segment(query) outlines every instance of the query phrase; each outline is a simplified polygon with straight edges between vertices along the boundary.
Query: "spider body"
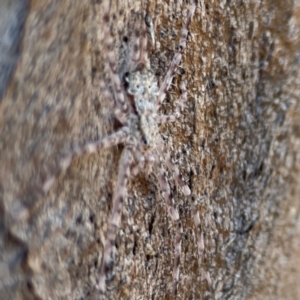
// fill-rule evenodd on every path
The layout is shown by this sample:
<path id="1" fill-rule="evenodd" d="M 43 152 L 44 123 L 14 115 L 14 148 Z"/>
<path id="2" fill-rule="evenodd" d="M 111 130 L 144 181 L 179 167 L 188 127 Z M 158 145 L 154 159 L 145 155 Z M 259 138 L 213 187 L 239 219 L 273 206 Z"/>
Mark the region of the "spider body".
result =
<path id="1" fill-rule="evenodd" d="M 176 69 L 180 62 L 187 38 L 189 25 L 196 8 L 196 1 L 193 0 L 189 8 L 187 18 L 183 26 L 178 47 L 163 82 L 158 86 L 157 79 L 151 69 L 146 50 L 147 46 L 145 23 L 152 24 L 148 14 L 142 26 L 142 38 L 134 40 L 130 56 L 132 61 L 128 70 L 123 79 L 118 73 L 116 59 L 113 49 L 113 39 L 111 35 L 109 23 L 110 1 L 106 0 L 103 3 L 103 21 L 104 25 L 103 40 L 107 54 L 110 76 L 112 84 L 113 94 L 107 89 L 105 83 L 101 82 L 102 95 L 114 105 L 114 115 L 122 125 L 119 130 L 98 141 L 88 143 L 69 154 L 61 161 L 60 166 L 61 171 L 65 171 L 70 165 L 74 157 L 87 152 L 92 154 L 102 148 L 108 148 L 118 144 L 123 144 L 124 146 L 119 163 L 117 183 L 114 190 L 112 211 L 109 217 L 97 287 L 104 294 L 106 287 L 107 275 L 111 270 L 113 264 L 111 255 L 121 218 L 123 204 L 127 194 L 127 186 L 129 178 L 145 171 L 147 173 L 153 171 L 160 185 L 160 191 L 166 203 L 171 220 L 176 228 L 173 279 L 173 294 L 176 294 L 177 286 L 179 279 L 179 263 L 181 251 L 181 238 L 182 230 L 179 218 L 179 214 L 174 203 L 170 186 L 165 175 L 165 166 L 169 170 L 181 192 L 186 196 L 190 195 L 190 190 L 186 183 L 182 180 L 177 166 L 172 163 L 170 156 L 159 133 L 159 124 L 175 121 L 180 114 L 180 109 L 184 106 L 187 96 L 184 81 L 180 85 L 182 96 L 173 115 L 162 115 L 158 113 L 166 93 L 169 88 Z M 51 177 L 44 185 L 44 190 L 48 191 L 56 177 Z M 154 33 L 151 31 L 151 37 L 154 42 Z M 135 30 L 138 31 L 138 23 Z"/>
<path id="2" fill-rule="evenodd" d="M 139 69 L 128 74 L 125 78 L 125 80 L 128 84 L 127 92 L 133 99 L 133 105 L 132 109 L 137 114 L 132 123 L 137 126 L 129 126 L 133 127 L 131 131 L 133 137 L 138 131 L 140 136 L 140 141 L 136 144 L 141 145 L 140 150 L 144 150 L 143 152 L 147 150 L 155 147 L 155 141 L 157 141 L 158 130 L 158 126 L 155 120 L 156 106 L 158 91 L 157 79 L 154 75 L 151 70 L 143 66 L 142 69 Z"/>

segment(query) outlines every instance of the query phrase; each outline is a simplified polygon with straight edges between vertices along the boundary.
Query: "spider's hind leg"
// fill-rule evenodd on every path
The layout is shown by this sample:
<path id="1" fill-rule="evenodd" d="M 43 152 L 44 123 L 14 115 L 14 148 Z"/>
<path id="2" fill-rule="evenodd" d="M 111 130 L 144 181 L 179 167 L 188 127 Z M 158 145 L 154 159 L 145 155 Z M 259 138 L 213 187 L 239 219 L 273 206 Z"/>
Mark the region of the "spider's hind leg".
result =
<path id="1" fill-rule="evenodd" d="M 118 176 L 117 180 L 117 184 L 114 191 L 113 200 L 113 206 L 112 211 L 109 217 L 105 243 L 103 252 L 102 261 L 97 289 L 104 293 L 106 289 L 106 272 L 111 261 L 111 256 L 112 248 L 116 238 L 117 230 L 119 226 L 121 218 L 122 213 L 122 209 L 124 201 L 127 195 L 127 186 L 130 174 L 130 166 L 133 161 L 132 154 L 128 148 L 124 148 L 119 163 Z"/>
<path id="2" fill-rule="evenodd" d="M 177 165 L 173 164 L 170 153 L 166 148 L 162 139 L 160 139 L 157 149 L 157 156 L 162 157 L 164 157 L 164 162 L 166 165 L 171 174 L 173 174 L 173 176 L 176 182 L 179 186 L 181 191 L 182 191 L 185 196 L 189 196 L 191 193 L 190 189 L 186 183 L 183 180 L 180 175 L 179 169 L 178 169 Z"/>
<path id="3" fill-rule="evenodd" d="M 177 289 L 179 280 L 180 270 L 181 242 L 182 244 L 182 228 L 179 216 L 179 213 L 175 206 L 173 202 L 170 186 L 166 178 L 163 166 L 159 158 L 156 156 L 156 165 L 155 163 L 156 168 L 158 181 L 159 181 L 162 193 L 167 205 L 168 212 L 171 218 L 173 223 L 176 227 L 176 233 L 174 245 L 174 254 L 173 277 L 173 282 L 172 293 L 174 297 L 177 293 Z"/>
<path id="4" fill-rule="evenodd" d="M 205 258 L 205 251 L 204 236 L 203 231 L 200 220 L 199 212 L 197 208 L 197 204 L 194 202 L 192 202 L 192 212 L 194 220 L 195 225 L 196 233 L 197 244 L 199 261 L 198 261 L 200 268 L 205 268 L 204 262 Z M 205 275 L 206 281 L 210 291 L 212 300 L 215 300 L 215 294 L 212 285 L 211 277 L 209 271 L 205 269 Z"/>
<path id="5" fill-rule="evenodd" d="M 167 123 L 176 121 L 176 119 L 178 119 L 180 115 L 180 113 L 183 109 L 187 100 L 187 92 L 185 82 L 183 79 L 180 84 L 181 93 L 182 93 L 180 100 L 177 104 L 176 108 L 174 113 L 170 115 L 158 115 L 155 117 L 155 121 L 159 124 Z"/>

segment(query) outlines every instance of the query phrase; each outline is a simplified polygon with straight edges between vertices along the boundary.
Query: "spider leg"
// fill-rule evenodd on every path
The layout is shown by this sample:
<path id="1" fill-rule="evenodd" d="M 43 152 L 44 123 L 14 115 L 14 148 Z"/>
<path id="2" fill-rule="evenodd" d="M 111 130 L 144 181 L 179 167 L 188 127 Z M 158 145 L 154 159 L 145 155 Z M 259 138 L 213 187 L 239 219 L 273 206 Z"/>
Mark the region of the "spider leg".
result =
<path id="1" fill-rule="evenodd" d="M 135 176 L 141 172 L 146 173 L 144 174 L 148 175 L 151 173 L 153 165 L 155 161 L 155 158 L 152 152 L 150 151 L 144 153 L 137 148 L 133 148 L 135 149 L 132 149 L 132 153 L 135 158 L 138 162 L 138 163 L 131 171 L 133 176 L 134 175 Z"/>
<path id="2" fill-rule="evenodd" d="M 180 112 L 183 108 L 186 102 L 187 98 L 187 91 L 185 86 L 185 82 L 182 80 L 180 84 L 181 91 L 182 93 L 181 98 L 176 107 L 174 114 L 170 115 L 156 115 L 155 117 L 155 121 L 159 124 L 167 123 L 169 122 L 173 122 L 180 116 Z"/>
<path id="3" fill-rule="evenodd" d="M 164 198 L 168 207 L 168 211 L 172 221 L 176 222 L 179 218 L 179 214 L 175 207 L 173 203 L 172 195 L 171 191 L 170 186 L 165 176 L 165 171 L 161 162 L 159 155 L 156 155 L 156 165 L 158 176 L 157 176 L 161 189 Z"/>
<path id="4" fill-rule="evenodd" d="M 178 220 L 177 227 L 177 228 L 175 240 L 175 250 L 174 257 L 173 276 L 173 287 L 172 294 L 175 295 L 177 294 L 177 290 L 179 281 L 180 269 L 180 260 L 182 244 L 182 236 L 183 232 L 182 227 L 180 222 Z"/>
<path id="5" fill-rule="evenodd" d="M 146 156 L 145 157 L 146 163 L 144 171 L 148 176 L 152 171 L 154 162 L 155 162 L 155 157 L 151 151 L 149 154 L 148 152 Z"/>
<path id="6" fill-rule="evenodd" d="M 182 179 L 180 176 L 180 173 L 178 168 L 177 165 L 173 164 L 171 158 L 169 151 L 166 151 L 165 154 L 166 154 L 165 159 L 167 167 L 172 174 L 173 174 L 174 178 L 185 196 L 187 196 L 191 194 L 190 188 L 186 184 Z"/>
<path id="7" fill-rule="evenodd" d="M 148 28 L 149 33 L 151 38 L 151 42 L 153 47 L 155 46 L 155 34 L 154 23 L 148 11 L 147 12 L 145 18 L 145 22 Z"/>
<path id="8" fill-rule="evenodd" d="M 204 242 L 203 233 L 201 228 L 201 224 L 200 220 L 199 213 L 196 208 L 196 206 L 194 203 L 192 206 L 192 211 L 194 216 L 194 220 L 196 229 L 197 241 L 198 252 L 199 260 L 200 265 L 202 265 L 204 261 L 204 250 L 205 250 L 204 246 Z"/>
<path id="9" fill-rule="evenodd" d="M 177 114 L 173 114 L 171 115 L 161 115 L 155 116 L 155 122 L 159 124 L 169 123 L 172 122 L 177 121 L 175 120 L 179 117 L 179 113 L 177 116 Z"/>
<path id="10" fill-rule="evenodd" d="M 117 230 L 119 226 L 121 218 L 123 204 L 126 197 L 127 191 L 127 185 L 130 174 L 130 164 L 132 163 L 133 159 L 129 149 L 124 147 L 120 160 L 119 164 L 117 184 L 114 191 L 113 200 L 113 207 L 108 221 L 108 225 L 104 247 L 101 266 L 100 270 L 99 281 L 97 287 L 101 292 L 105 292 L 106 287 L 106 283 L 105 281 L 106 277 L 106 273 L 109 268 L 109 264 L 111 261 L 111 254 L 113 245 L 115 241 Z"/>
<path id="11" fill-rule="evenodd" d="M 105 46 L 107 52 L 107 56 L 109 67 L 110 76 L 113 84 L 114 91 L 115 97 L 117 104 L 124 112 L 128 110 L 128 106 L 125 100 L 124 94 L 122 88 L 121 81 L 117 71 L 117 60 L 114 53 L 114 47 L 113 43 L 114 41 L 110 31 L 109 24 L 110 2 L 109 0 L 105 0 L 103 4 L 103 39 L 102 41 Z"/>
<path id="12" fill-rule="evenodd" d="M 140 22 L 136 21 L 135 20 L 134 28 L 134 32 L 131 44 L 130 43 L 130 47 L 129 58 L 130 56 L 133 63 L 134 61 L 134 65 L 139 61 L 140 55 L 140 34 L 141 36 L 140 27 Z M 140 16 L 137 16 L 138 20 Z M 130 66 L 131 69 L 134 66 Z"/>
<path id="13" fill-rule="evenodd" d="M 212 288 L 212 284 L 210 274 L 207 270 L 206 275 L 206 277 L 207 283 L 209 287 L 211 293 L 212 299 L 213 300 L 215 300 L 215 297 L 214 292 Z"/>
<path id="14" fill-rule="evenodd" d="M 181 96 L 180 100 L 177 105 L 176 107 L 175 114 L 178 113 L 180 113 L 183 109 L 186 103 L 187 99 L 187 93 L 185 80 L 181 80 L 180 85 L 181 92 Z"/>
<path id="15" fill-rule="evenodd" d="M 137 165 L 132 168 L 131 172 L 133 176 L 135 176 L 139 174 L 143 169 L 145 165 L 145 157 L 142 152 L 136 149 L 132 149 L 132 153 L 135 158 L 137 161 L 138 162 Z"/>
<path id="16" fill-rule="evenodd" d="M 109 100 L 107 101 L 109 109 L 110 108 L 113 109 L 114 115 L 121 123 L 121 124 L 125 124 L 127 120 L 127 115 L 123 110 L 122 111 L 118 105 L 115 108 L 115 102 L 110 92 L 103 81 L 100 84 L 100 88 L 102 92 L 103 96 L 103 98 Z"/>
<path id="17" fill-rule="evenodd" d="M 148 67 L 150 67 L 147 50 L 147 44 L 148 44 L 146 28 L 146 22 L 149 20 L 145 18 L 148 16 L 145 16 L 142 21 L 142 31 L 141 46 L 140 61 L 145 65 Z"/>
<path id="18" fill-rule="evenodd" d="M 198 251 L 199 261 L 199 265 L 200 267 L 203 265 L 204 261 L 204 253 L 205 249 L 203 233 L 201 226 L 200 218 L 199 216 L 199 212 L 197 211 L 196 204 L 192 204 L 192 212 L 194 216 L 194 220 L 196 229 L 196 234 Z M 205 275 L 208 287 L 209 287 L 211 294 L 212 300 L 215 300 L 215 297 L 214 292 L 212 286 L 211 279 L 209 271 L 206 271 Z"/>
<path id="19" fill-rule="evenodd" d="M 157 144 L 157 149 L 160 157 L 163 156 L 165 162 L 167 167 L 172 174 L 176 182 L 180 187 L 181 190 L 185 196 L 187 196 L 191 194 L 190 188 L 186 184 L 182 179 L 181 179 L 179 170 L 177 166 L 178 165 L 173 164 L 169 151 L 166 148 L 164 144 L 162 139 L 160 137 L 160 141 Z"/>
<path id="20" fill-rule="evenodd" d="M 175 251 L 174 256 L 173 281 L 172 295 L 176 295 L 177 291 L 177 288 L 179 280 L 179 269 L 180 265 L 181 247 L 182 227 L 179 218 L 179 214 L 173 203 L 171 191 L 169 184 L 164 174 L 164 169 L 160 160 L 159 155 L 156 155 L 156 160 L 157 176 L 159 182 L 161 187 L 162 193 L 167 205 L 169 214 L 173 222 L 176 226 L 176 233 L 174 247 Z"/>
<path id="21" fill-rule="evenodd" d="M 131 54 L 131 58 L 135 65 L 138 62 L 145 66 L 149 67 L 149 63 L 147 51 L 147 41 L 146 24 L 147 20 L 142 17 L 142 15 L 140 15 L 141 22 L 135 22 L 134 35 L 133 45 L 132 46 L 130 50 Z"/>
<path id="22" fill-rule="evenodd" d="M 47 193 L 54 183 L 58 176 L 66 171 L 76 156 L 80 156 L 86 153 L 93 153 L 103 148 L 108 148 L 124 142 L 125 142 L 129 135 L 129 129 L 126 127 L 122 127 L 120 130 L 104 138 L 99 141 L 94 142 L 90 142 L 69 153 L 65 158 L 60 161 L 58 172 L 54 175 L 47 179 L 43 185 L 43 191 Z"/>
<path id="23" fill-rule="evenodd" d="M 170 65 L 164 80 L 160 87 L 158 94 L 158 102 L 157 104 L 159 108 L 163 101 L 164 100 L 166 91 L 168 90 L 173 78 L 175 71 L 176 67 L 178 66 L 180 62 L 182 57 L 182 53 L 186 46 L 186 42 L 188 33 L 188 28 L 190 24 L 196 8 L 196 0 L 194 0 L 191 4 L 189 9 L 187 18 L 185 23 L 182 28 L 181 35 L 178 48 Z"/>

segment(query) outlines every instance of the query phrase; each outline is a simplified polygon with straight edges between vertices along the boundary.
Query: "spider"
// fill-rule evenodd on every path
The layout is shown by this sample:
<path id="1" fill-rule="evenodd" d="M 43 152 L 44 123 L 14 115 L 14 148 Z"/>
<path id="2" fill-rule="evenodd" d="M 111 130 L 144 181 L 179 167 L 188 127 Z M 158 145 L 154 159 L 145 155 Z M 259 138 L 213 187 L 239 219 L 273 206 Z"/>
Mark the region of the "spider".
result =
<path id="1" fill-rule="evenodd" d="M 117 61 L 113 49 L 113 40 L 109 26 L 110 1 L 106 0 L 103 4 L 103 42 L 106 51 L 113 91 L 112 95 L 102 82 L 101 85 L 104 97 L 114 105 L 114 115 L 122 125 L 120 129 L 99 141 L 87 143 L 75 152 L 71 153 L 61 161 L 60 165 L 62 173 L 69 167 L 74 157 L 87 153 L 93 153 L 101 149 L 111 147 L 122 143 L 124 147 L 119 162 L 117 181 L 113 195 L 113 207 L 109 218 L 97 287 L 103 294 L 106 289 L 106 275 L 109 269 L 112 250 L 116 237 L 122 214 L 122 208 L 127 192 L 127 186 L 130 176 L 134 176 L 145 170 L 149 172 L 153 171 L 160 185 L 161 192 L 168 208 L 168 212 L 172 221 L 177 227 L 176 233 L 173 278 L 173 294 L 176 294 L 177 286 L 179 279 L 179 263 L 181 251 L 181 239 L 182 231 L 179 219 L 179 214 L 173 202 L 171 190 L 165 175 L 164 164 L 173 175 L 176 182 L 185 196 L 191 195 L 190 189 L 181 178 L 177 166 L 172 163 L 170 155 L 166 149 L 159 133 L 159 124 L 176 121 L 187 98 L 187 94 L 183 80 L 180 86 L 182 92 L 182 96 L 173 115 L 159 115 L 158 111 L 164 101 L 165 95 L 169 88 L 176 69 L 181 60 L 182 53 L 186 46 L 189 25 L 196 9 L 196 0 L 191 1 L 186 20 L 183 25 L 178 47 L 163 81 L 159 88 L 155 75 L 151 69 L 146 49 L 147 43 L 146 24 L 150 28 L 152 42 L 154 38 L 153 26 L 148 14 L 142 24 L 142 38 L 133 40 L 128 70 L 121 79 L 117 69 Z M 44 185 L 44 190 L 48 191 L 56 178 L 52 177 Z M 135 28 L 136 33 L 141 31 L 137 22 Z"/>

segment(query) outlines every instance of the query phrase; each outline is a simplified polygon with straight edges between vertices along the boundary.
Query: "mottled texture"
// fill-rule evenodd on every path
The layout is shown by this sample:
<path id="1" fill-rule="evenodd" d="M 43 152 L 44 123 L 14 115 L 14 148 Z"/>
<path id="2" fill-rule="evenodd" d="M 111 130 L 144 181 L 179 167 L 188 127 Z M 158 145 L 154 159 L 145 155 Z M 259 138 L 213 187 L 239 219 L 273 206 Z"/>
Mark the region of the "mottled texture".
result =
<path id="1" fill-rule="evenodd" d="M 300 118 L 299 99 L 299 1 L 252 1 L 199 1 L 190 29 L 187 50 L 160 113 L 167 114 L 174 110 L 175 102 L 180 96 L 180 78 L 185 73 L 188 93 L 187 105 L 177 122 L 163 127 L 160 133 L 185 179 L 189 181 L 193 198 L 176 195 L 176 201 L 183 230 L 178 299 L 210 299 L 214 293 L 216 299 L 299 299 L 300 261 L 298 255 L 300 233 L 299 218 Z M 101 1 L 32 1 L 25 24 L 20 59 L 13 75 L 5 88 L 6 92 L 0 107 L 0 293 L 1 299 L 98 299 L 95 280 L 99 267 L 99 257 L 102 250 L 116 177 L 121 146 L 77 158 L 66 173 L 62 175 L 46 195 L 43 191 L 43 184 L 48 177 L 58 172 L 61 159 L 73 148 L 90 141 L 95 141 L 119 128 L 100 90 L 100 80 L 110 83 L 101 42 Z M 174 244 L 175 234 L 154 178 L 141 175 L 129 183 L 128 197 L 116 241 L 114 288 L 107 293 L 110 299 L 171 299 Z M 160 81 L 168 68 L 178 41 L 187 6 L 179 1 L 157 1 L 146 2 L 156 25 L 155 47 L 147 46 L 151 65 Z M 122 43 L 131 35 L 135 23 L 134 16 L 141 11 L 140 1 L 119 1 L 112 8 L 111 28 L 114 36 L 116 53 L 121 58 L 118 65 L 121 77 L 128 53 Z M 202 235 L 204 243 L 203 259 L 199 258 L 197 243 Z M 193 209 L 199 213 L 200 223 L 196 231 Z M 211 287 L 207 284 L 209 274 Z"/>

